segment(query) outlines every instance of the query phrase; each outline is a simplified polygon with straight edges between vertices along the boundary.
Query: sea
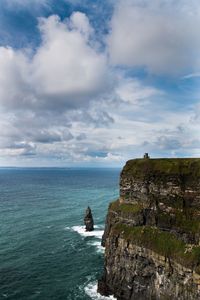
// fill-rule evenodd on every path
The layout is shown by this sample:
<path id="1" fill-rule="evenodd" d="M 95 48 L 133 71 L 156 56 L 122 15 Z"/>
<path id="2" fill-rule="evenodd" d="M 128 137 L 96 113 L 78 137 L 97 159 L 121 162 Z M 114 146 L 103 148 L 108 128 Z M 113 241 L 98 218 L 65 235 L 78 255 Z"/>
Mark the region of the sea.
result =
<path id="1" fill-rule="evenodd" d="M 109 203 L 118 198 L 120 169 L 97 169 L 93 168 L 87 169 L 59 168 L 0 168 L 0 300 L 91 300 L 115 299 L 111 296 L 104 297 L 97 293 L 97 281 L 101 276 L 103 268 L 104 249 L 101 245 L 101 238 L 103 233 L 106 214 Z M 95 225 L 95 230 L 89 233 L 85 232 L 83 221 L 85 211 L 88 205 L 91 207 Z"/>

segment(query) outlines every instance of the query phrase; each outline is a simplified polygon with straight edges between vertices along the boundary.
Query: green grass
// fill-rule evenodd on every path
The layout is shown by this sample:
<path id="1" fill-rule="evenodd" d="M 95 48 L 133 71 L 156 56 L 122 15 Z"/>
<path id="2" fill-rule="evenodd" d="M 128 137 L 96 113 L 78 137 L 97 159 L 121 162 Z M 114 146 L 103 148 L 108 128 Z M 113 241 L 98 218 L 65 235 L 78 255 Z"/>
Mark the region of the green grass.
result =
<path id="1" fill-rule="evenodd" d="M 200 246 L 194 246 L 191 251 L 187 251 L 187 245 L 182 241 L 178 239 L 171 233 L 162 231 L 155 227 L 146 226 L 144 227 L 139 226 L 131 227 L 124 224 L 116 224 L 112 230 L 113 234 L 121 235 L 124 238 L 132 242 L 136 245 L 144 247 L 153 251 L 170 259 L 170 258 L 181 264 L 186 267 L 194 269 L 196 272 L 200 272 Z"/>
<path id="2" fill-rule="evenodd" d="M 179 228 L 182 232 L 194 234 L 196 233 L 200 233 L 200 220 L 199 216 L 196 216 L 195 213 L 197 210 L 189 208 L 188 208 L 184 211 L 182 211 L 178 209 L 174 209 L 173 214 L 171 213 L 166 213 L 162 211 L 158 211 L 156 214 L 158 219 L 158 223 L 160 223 L 162 228 Z M 110 204 L 109 209 L 121 214 L 121 216 L 129 214 L 134 216 L 139 213 L 141 213 L 144 208 L 142 204 L 136 203 L 138 204 L 121 203 L 117 200 L 111 203 Z"/>
<path id="3" fill-rule="evenodd" d="M 160 220 L 162 224 L 167 224 L 172 228 L 180 228 L 183 232 L 195 234 L 193 233 L 200 233 L 200 220 L 195 217 L 194 212 L 193 210 L 187 209 L 187 211 L 185 212 L 181 212 L 183 211 L 176 210 L 173 212 L 174 216 L 172 218 L 171 214 L 167 213 L 160 212 L 158 215 L 158 221 Z"/>
<path id="4" fill-rule="evenodd" d="M 129 160 L 126 164 L 122 172 L 122 175 L 126 174 L 128 175 L 129 174 L 136 177 L 143 177 L 149 175 L 153 177 L 154 176 L 174 175 L 183 176 L 189 176 L 194 179 L 198 177 L 200 177 L 200 159 L 198 158 L 164 158 L 160 159 L 139 159 Z M 158 181 L 159 177 L 157 177 Z"/>
<path id="5" fill-rule="evenodd" d="M 142 210 L 143 208 L 143 206 L 139 204 L 132 204 L 124 203 L 120 203 L 119 200 L 117 200 L 111 203 L 110 204 L 109 208 L 112 210 L 116 211 L 117 212 L 136 214 Z"/>

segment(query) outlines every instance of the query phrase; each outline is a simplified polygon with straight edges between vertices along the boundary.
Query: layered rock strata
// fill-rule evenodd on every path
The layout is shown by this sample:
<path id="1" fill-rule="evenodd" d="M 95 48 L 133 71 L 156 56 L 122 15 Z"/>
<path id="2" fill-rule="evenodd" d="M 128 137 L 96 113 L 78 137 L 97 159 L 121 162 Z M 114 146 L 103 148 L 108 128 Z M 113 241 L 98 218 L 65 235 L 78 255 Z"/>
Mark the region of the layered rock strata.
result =
<path id="1" fill-rule="evenodd" d="M 105 260 L 104 273 L 98 285 L 98 291 L 104 295 L 114 294 L 118 300 L 149 299 L 180 299 L 184 300 L 200 299 L 200 159 L 144 159 L 129 160 L 122 171 L 120 178 L 120 199 L 110 204 L 106 221 L 106 225 L 102 243 L 105 247 Z"/>

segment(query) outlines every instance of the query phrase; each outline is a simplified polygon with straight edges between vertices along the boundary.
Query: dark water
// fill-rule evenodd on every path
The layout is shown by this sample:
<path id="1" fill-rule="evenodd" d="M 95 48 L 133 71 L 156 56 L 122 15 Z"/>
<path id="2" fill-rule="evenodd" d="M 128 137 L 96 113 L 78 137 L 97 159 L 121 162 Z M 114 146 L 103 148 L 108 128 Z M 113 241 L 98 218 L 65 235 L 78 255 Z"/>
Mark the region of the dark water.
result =
<path id="1" fill-rule="evenodd" d="M 108 203 L 118 197 L 119 169 L 84 169 L 80 170 L 70 169 L 0 169 L 0 299 L 17 299 L 24 300 L 35 299 L 39 300 L 52 299 L 72 300 L 107 299 L 97 294 L 95 284 L 102 270 L 103 260 L 103 250 L 100 245 L 100 240 L 102 233 Z M 92 209 L 96 228 L 93 234 L 85 234 L 83 227 L 83 214 L 89 204 Z"/>

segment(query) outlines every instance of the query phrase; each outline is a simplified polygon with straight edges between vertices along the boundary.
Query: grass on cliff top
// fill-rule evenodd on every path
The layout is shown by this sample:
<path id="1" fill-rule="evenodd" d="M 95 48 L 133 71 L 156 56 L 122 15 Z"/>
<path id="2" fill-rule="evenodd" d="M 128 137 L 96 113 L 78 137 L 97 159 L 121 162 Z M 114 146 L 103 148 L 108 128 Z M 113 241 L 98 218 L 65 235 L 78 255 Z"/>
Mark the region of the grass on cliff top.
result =
<path id="1" fill-rule="evenodd" d="M 138 204 L 121 203 L 120 204 L 119 200 L 117 200 L 111 203 L 110 204 L 109 209 L 113 210 L 113 211 L 125 213 L 130 213 L 135 214 L 139 212 L 143 209 L 142 205 Z"/>
<path id="2" fill-rule="evenodd" d="M 200 158 L 163 158 L 161 159 L 135 159 L 127 161 L 127 162 L 123 169 L 122 174 L 128 174 L 136 176 L 142 176 L 150 174 L 151 175 L 157 175 L 161 174 L 170 175 L 192 175 L 193 178 L 198 177 L 200 177 Z"/>
<path id="3" fill-rule="evenodd" d="M 131 227 L 124 224 L 117 224 L 112 228 L 114 234 L 120 234 L 124 238 L 132 242 L 136 245 L 149 249 L 169 259 L 172 259 L 186 267 L 191 268 L 200 274 L 200 246 L 195 246 L 189 250 L 187 245 L 182 241 L 178 239 L 171 233 L 162 231 L 155 227 L 146 226 L 144 227 L 139 226 Z"/>

